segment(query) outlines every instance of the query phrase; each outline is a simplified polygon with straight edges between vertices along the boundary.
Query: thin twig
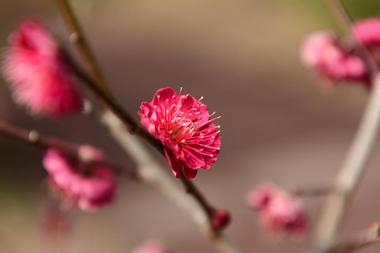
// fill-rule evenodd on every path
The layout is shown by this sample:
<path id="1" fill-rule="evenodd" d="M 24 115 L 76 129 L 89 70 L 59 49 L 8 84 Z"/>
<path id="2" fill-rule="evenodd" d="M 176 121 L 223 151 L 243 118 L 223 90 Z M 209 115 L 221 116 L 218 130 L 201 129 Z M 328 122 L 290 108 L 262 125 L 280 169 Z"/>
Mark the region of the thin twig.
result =
<path id="1" fill-rule="evenodd" d="M 46 149 L 52 147 L 58 148 L 66 153 L 71 154 L 69 155 L 77 154 L 79 145 L 74 144 L 57 138 L 45 136 L 40 134 L 37 130 L 28 130 L 20 128 L 7 122 L 3 120 L 0 120 L 0 133 L 8 136 L 24 143 L 31 144 L 37 147 L 42 149 Z"/>
<path id="2" fill-rule="evenodd" d="M 92 91 L 101 99 L 103 100 L 104 104 L 108 106 L 112 112 L 116 114 L 123 122 L 125 122 L 131 132 L 135 132 L 138 127 L 138 125 L 131 115 L 129 115 L 117 101 L 110 93 L 105 93 L 98 83 L 90 77 L 84 72 L 67 52 L 64 52 L 65 57 L 69 64 L 72 70 L 78 78 L 84 82 L 89 88 Z"/>
<path id="3" fill-rule="evenodd" d="M 30 130 L 18 127 L 4 120 L 0 120 L 0 133 L 9 137 L 15 140 L 19 141 L 28 145 L 32 145 L 37 148 L 44 150 L 51 148 L 56 148 L 62 151 L 67 155 L 75 159 L 81 160 L 83 159 L 80 155 L 79 149 L 80 145 L 55 137 L 47 136 L 42 134 L 36 130 Z M 105 164 L 114 170 L 115 173 L 126 175 L 130 176 L 130 178 L 138 180 L 137 174 L 133 166 L 127 168 L 123 168 L 110 162 L 106 161 L 97 162 L 91 161 L 84 161 L 82 162 L 90 163 Z"/>
<path id="4" fill-rule="evenodd" d="M 335 180 L 334 188 L 335 190 L 330 196 L 327 201 L 318 225 L 315 244 L 316 247 L 315 252 L 328 252 L 334 244 L 337 238 L 338 233 L 349 207 L 351 201 L 355 194 L 366 171 L 367 164 L 373 151 L 379 130 L 380 122 L 380 77 L 377 68 L 371 67 L 373 60 L 371 56 L 356 38 L 352 37 L 356 45 L 359 45 L 360 50 L 366 52 L 363 56 L 367 63 L 371 72 L 373 87 L 366 108 L 355 137 L 348 152 L 341 168 Z M 340 14 L 343 26 L 349 34 L 351 31 L 352 23 L 343 5 L 337 0 L 332 0 L 332 5 L 335 8 L 336 12 Z"/>
<path id="5" fill-rule="evenodd" d="M 77 18 L 68 0 L 57 0 L 60 11 L 63 17 L 70 34 L 69 35 L 70 41 L 75 44 L 86 66 L 91 74 L 96 80 L 103 92 L 109 94 L 108 86 L 102 73 L 96 60 L 95 56 L 92 51 L 88 42 L 87 41 L 83 31 Z"/>
<path id="6" fill-rule="evenodd" d="M 380 227 L 379 223 L 375 223 L 374 225 L 367 229 L 345 240 L 338 242 L 334 245 L 333 245 L 328 253 L 349 253 L 362 249 L 366 247 L 380 242 Z"/>
<path id="7" fill-rule="evenodd" d="M 207 200 L 191 181 L 187 179 L 183 171 L 184 170 L 180 170 L 180 177 L 179 177 L 182 183 L 185 188 L 186 192 L 190 193 L 196 200 L 201 206 L 205 212 L 208 218 L 209 226 L 212 230 L 212 234 L 214 235 L 218 235 L 218 230 L 213 226 L 212 221 L 214 218 L 214 213 L 215 209 L 209 204 Z"/>
<path id="8" fill-rule="evenodd" d="M 81 53 L 81 57 L 89 68 L 92 69 L 91 74 L 94 78 L 95 82 L 86 76 L 83 71 L 78 71 L 76 74 L 92 89 L 95 94 L 99 96 L 102 100 L 112 111 L 104 110 L 103 117 L 111 113 L 124 123 L 137 132 L 142 137 L 146 140 L 161 153 L 163 153 L 162 146 L 145 131 L 134 122 L 132 117 L 131 117 L 117 104 L 112 96 L 109 92 L 105 92 L 104 87 L 109 87 L 108 86 L 100 71 L 98 66 L 82 31 L 78 21 L 68 1 L 69 0 L 58 0 L 61 12 L 71 33 L 70 38 L 74 33 L 76 40 L 73 41 Z M 209 219 L 208 225 L 212 224 L 211 216 L 209 215 L 210 205 L 205 201 L 205 197 L 200 192 L 194 184 L 185 177 L 181 177 L 181 181 L 187 189 L 191 189 L 187 192 L 195 198 L 199 203 L 200 207 Z M 75 71 L 80 69 L 74 65 Z M 134 150 L 127 150 L 128 154 Z M 177 191 L 176 187 L 171 190 L 173 191 Z M 210 230 L 217 231 L 211 227 L 210 225 Z M 102 123 L 106 123 L 103 119 Z M 103 87 L 102 90 L 98 87 Z M 114 125 L 108 125 L 109 127 Z M 117 138 L 116 141 L 120 141 Z"/>

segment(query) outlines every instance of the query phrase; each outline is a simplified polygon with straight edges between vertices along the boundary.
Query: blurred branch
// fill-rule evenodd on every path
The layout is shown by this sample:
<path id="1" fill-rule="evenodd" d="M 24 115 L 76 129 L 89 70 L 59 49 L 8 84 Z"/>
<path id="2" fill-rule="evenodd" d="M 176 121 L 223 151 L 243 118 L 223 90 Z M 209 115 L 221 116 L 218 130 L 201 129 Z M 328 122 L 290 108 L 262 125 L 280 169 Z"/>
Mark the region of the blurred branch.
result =
<path id="1" fill-rule="evenodd" d="M 96 94 L 111 111 L 115 114 L 124 122 L 125 122 L 131 132 L 135 132 L 138 127 L 138 125 L 135 121 L 132 116 L 130 116 L 116 100 L 113 96 L 109 93 L 104 92 L 100 85 L 83 71 L 69 54 L 64 50 L 64 55 L 70 66 L 72 70 L 80 80 L 84 82 L 90 90 Z M 152 137 L 147 140 L 151 142 Z"/>
<path id="2" fill-rule="evenodd" d="M 89 77 L 71 60 L 75 72 L 88 86 L 95 94 L 101 98 L 103 102 L 110 110 L 105 110 L 100 117 L 100 121 L 109 128 L 114 137 L 115 141 L 120 143 L 121 139 L 129 137 L 134 138 L 125 128 L 120 128 L 119 124 L 120 122 L 123 126 L 127 125 L 134 133 L 137 129 L 138 134 L 145 139 L 162 154 L 163 152 L 161 144 L 145 131 L 142 130 L 129 114 L 125 112 L 108 91 L 108 85 L 103 77 L 93 54 L 85 38 L 82 30 L 72 8 L 67 0 L 57 0 L 59 4 L 60 10 L 70 32 L 70 36 L 71 40 L 78 49 L 82 58 L 89 69 L 94 81 Z M 218 233 L 217 229 L 212 226 L 212 216 L 210 210 L 211 206 L 194 184 L 183 175 L 181 175 L 181 180 L 188 192 L 199 204 L 199 211 L 202 211 L 207 220 L 202 225 L 207 225 L 209 230 L 215 238 L 218 237 L 220 241 L 223 237 Z M 157 171 L 155 183 L 161 185 L 158 189 L 166 189 L 168 186 L 171 192 L 178 192 L 178 188 L 173 183 L 168 185 L 168 181 L 164 179 L 162 171 Z M 130 154 L 134 154 L 133 156 L 136 161 L 140 160 L 144 153 L 140 151 L 137 154 L 135 150 L 139 145 L 143 147 L 139 139 L 134 139 L 135 146 L 124 146 L 125 151 Z M 163 169 L 157 163 L 153 157 L 149 158 L 150 164 L 150 168 L 154 168 L 157 170 Z M 119 121 L 118 124 L 114 124 L 116 117 Z M 148 156 L 148 152 L 144 150 L 146 158 Z M 139 170 L 144 170 L 144 167 L 138 167 Z M 179 197 L 172 200 L 178 201 Z M 220 251 L 223 252 L 233 252 L 231 251 Z M 114 127 L 119 127 L 118 129 L 114 129 Z M 149 183 L 151 181 L 145 181 Z"/>
<path id="3" fill-rule="evenodd" d="M 68 0 L 57 0 L 60 11 L 64 19 L 66 25 L 69 31 L 69 37 L 71 42 L 75 44 L 86 66 L 91 74 L 99 85 L 103 92 L 109 94 L 108 86 L 103 75 L 101 71 L 94 55 L 87 41 L 83 31 L 77 18 Z"/>
<path id="4" fill-rule="evenodd" d="M 341 225 L 350 205 L 350 203 L 355 194 L 366 171 L 367 164 L 373 151 L 379 130 L 380 122 L 380 75 L 371 54 L 367 52 L 366 48 L 358 41 L 353 36 L 352 39 L 368 65 L 371 72 L 373 87 L 363 116 L 356 134 L 340 170 L 335 180 L 334 187 L 334 191 L 329 197 L 326 203 L 320 220 L 318 226 L 316 237 L 316 247 L 315 252 L 328 252 L 335 243 Z M 342 24 L 346 29 L 348 34 L 351 34 L 352 23 L 344 7 L 340 1 L 336 0 L 331 0 L 331 6 L 333 6 L 336 13 L 338 13 Z"/>
<path id="5" fill-rule="evenodd" d="M 62 151 L 66 154 L 76 159 L 81 159 L 79 156 L 79 149 L 80 145 L 60 139 L 56 137 L 47 136 L 42 134 L 36 130 L 30 130 L 21 128 L 3 120 L 0 120 L 0 133 L 18 141 L 31 145 L 44 150 L 50 148 L 56 148 Z M 117 173 L 121 173 L 125 174 L 129 176 L 133 179 L 138 179 L 135 171 L 133 167 L 129 168 L 122 168 L 118 166 L 107 161 L 102 162 L 96 162 L 98 163 L 107 164 L 111 168 Z"/>
<path id="6" fill-rule="evenodd" d="M 343 3 L 343 0 L 328 0 L 328 2 L 330 6 L 332 11 L 335 15 L 337 19 L 340 23 L 341 27 L 350 35 L 352 34 L 352 26 L 353 24 L 352 19 L 349 15 L 348 12 Z M 378 72 L 378 68 L 376 63 L 370 52 L 353 36 L 350 36 L 349 38 L 353 44 L 354 44 L 355 48 L 362 57 L 366 64 L 373 77 L 375 75 L 374 74 Z"/>
<path id="7" fill-rule="evenodd" d="M 348 253 L 353 252 L 357 250 L 359 250 L 367 246 L 380 242 L 380 227 L 379 223 L 375 223 L 374 225 L 367 229 L 357 234 L 346 240 L 339 242 L 332 246 L 328 253 Z"/>
<path id="8" fill-rule="evenodd" d="M 33 145 L 39 148 L 46 149 L 52 147 L 58 148 L 66 153 L 72 154 L 76 155 L 79 146 L 75 144 L 56 138 L 42 135 L 36 130 L 28 130 L 20 128 L 7 122 L 3 120 L 0 120 L 0 133 L 17 140 L 25 143 Z"/>

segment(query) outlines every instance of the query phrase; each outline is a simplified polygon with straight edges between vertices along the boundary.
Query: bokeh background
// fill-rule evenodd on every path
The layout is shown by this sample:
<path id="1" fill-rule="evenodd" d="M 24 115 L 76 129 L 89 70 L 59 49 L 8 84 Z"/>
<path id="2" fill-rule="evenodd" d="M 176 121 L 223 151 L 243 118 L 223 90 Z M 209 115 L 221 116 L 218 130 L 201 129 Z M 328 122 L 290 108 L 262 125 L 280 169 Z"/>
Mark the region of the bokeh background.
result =
<path id="1" fill-rule="evenodd" d="M 74 6 L 115 94 L 129 112 L 136 115 L 140 101 L 150 99 L 156 89 L 165 86 L 182 87 L 197 97 L 204 96 L 210 108 L 223 116 L 220 122 L 222 128 L 223 146 L 220 158 L 211 171 L 201 173 L 195 181 L 215 205 L 227 208 L 232 212 L 233 222 L 226 232 L 233 242 L 245 252 L 303 252 L 310 246 L 312 231 L 302 240 L 287 238 L 271 238 L 259 231 L 255 215 L 243 205 L 246 192 L 261 182 L 273 181 L 285 187 L 301 186 L 310 187 L 328 185 L 332 180 L 343 158 L 357 126 L 368 95 L 364 89 L 355 85 L 332 89 L 327 88 L 299 62 L 299 46 L 304 36 L 317 29 L 340 29 L 323 0 L 232 0 L 72 0 Z M 0 136 L 0 252 L 10 253 L 57 252 L 68 253 L 131 252 L 134 247 L 147 239 L 159 239 L 174 253 L 215 252 L 186 215 L 160 194 L 149 187 L 127 179 L 121 179 L 119 196 L 115 204 L 96 213 L 73 212 L 69 215 L 72 223 L 67 234 L 55 241 L 43 232 L 41 226 L 48 202 L 44 171 L 41 164 L 41 152 L 31 147 Z M 103 148 L 111 159 L 125 166 L 130 166 L 130 162 L 108 136 L 104 129 L 91 119 L 77 116 L 61 121 L 30 117 L 23 109 L 13 104 L 8 90 L 2 81 L 0 89 L 0 116 L 24 127 L 36 128 L 45 133 L 64 137 L 72 141 L 89 143 Z M 54 0 L 0 0 L 0 45 L 5 46 L 8 35 L 23 18 L 30 16 L 42 17 L 54 32 L 67 44 L 65 30 Z M 377 149 L 349 215 L 342 236 L 361 229 L 380 219 L 379 182 L 380 149 Z M 346 0 L 346 4 L 355 19 L 380 14 L 379 0 Z M 323 198 L 305 199 L 313 229 Z M 361 252 L 378 252 L 378 245 Z"/>

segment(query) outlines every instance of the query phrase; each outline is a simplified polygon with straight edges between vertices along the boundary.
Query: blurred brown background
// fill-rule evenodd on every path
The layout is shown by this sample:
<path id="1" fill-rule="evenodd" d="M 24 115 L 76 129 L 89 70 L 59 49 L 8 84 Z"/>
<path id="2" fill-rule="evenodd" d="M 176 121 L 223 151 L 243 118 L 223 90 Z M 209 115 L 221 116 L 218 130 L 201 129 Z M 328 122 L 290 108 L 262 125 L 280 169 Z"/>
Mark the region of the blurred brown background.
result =
<path id="1" fill-rule="evenodd" d="M 195 181 L 216 206 L 228 208 L 232 212 L 233 222 L 227 231 L 228 236 L 245 252 L 304 252 L 310 243 L 310 234 L 302 241 L 272 239 L 261 233 L 254 214 L 244 206 L 244 198 L 247 191 L 262 181 L 274 181 L 284 186 L 306 186 L 325 185 L 331 182 L 352 138 L 368 95 L 364 89 L 354 86 L 328 91 L 321 89 L 317 79 L 299 62 L 299 44 L 306 34 L 319 29 L 338 28 L 324 1 L 282 0 L 161 0 L 72 0 L 75 8 L 115 94 L 130 112 L 135 114 L 141 101 L 150 99 L 156 89 L 165 86 L 180 87 L 198 97 L 203 95 L 210 108 L 223 116 L 221 120 L 223 144 L 221 157 L 211 171 L 201 173 Z M 95 213 L 75 213 L 73 225 L 69 234 L 58 243 L 48 243 L 41 233 L 40 223 L 47 193 L 43 181 L 45 175 L 41 165 L 41 153 L 32 148 L 0 136 L 0 252 L 21 253 L 61 252 L 65 253 L 130 252 L 132 248 L 146 239 L 154 238 L 163 241 L 173 253 L 215 252 L 185 215 L 170 202 L 149 187 L 124 179 L 120 181 L 120 193 L 115 205 Z M 0 88 L 0 115 L 21 126 L 36 128 L 46 133 L 59 135 L 76 142 L 84 142 L 103 147 L 111 158 L 128 167 L 129 162 L 103 129 L 92 120 L 78 116 L 62 121 L 32 118 L 12 102 L 7 89 L 3 84 Z M 25 16 L 41 16 L 64 41 L 66 33 L 53 0 L 0 0 L 0 44 L 5 46 L 7 36 Z M 378 149 L 345 225 L 345 234 L 362 229 L 372 222 L 380 220 L 380 203 L 377 199 L 380 157 Z M 379 0 L 351 0 L 346 2 L 352 15 L 357 18 L 380 14 Z M 305 200 L 314 222 L 324 198 Z M 361 252 L 378 252 L 380 246 L 374 246 Z"/>

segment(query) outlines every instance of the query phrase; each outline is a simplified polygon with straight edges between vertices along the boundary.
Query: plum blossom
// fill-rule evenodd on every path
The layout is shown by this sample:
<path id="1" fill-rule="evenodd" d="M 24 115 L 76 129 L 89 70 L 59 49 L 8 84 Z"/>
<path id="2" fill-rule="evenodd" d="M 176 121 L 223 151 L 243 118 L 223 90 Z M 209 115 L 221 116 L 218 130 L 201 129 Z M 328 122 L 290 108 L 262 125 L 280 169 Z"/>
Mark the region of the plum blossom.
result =
<path id="1" fill-rule="evenodd" d="M 10 35 L 9 40 L 9 46 L 5 52 L 3 62 L 3 69 L 4 75 L 9 83 L 16 101 L 21 104 L 26 105 L 32 114 L 42 114 L 58 118 L 72 114 L 82 108 L 82 98 L 74 83 L 73 76 L 64 56 L 60 50 L 59 45 L 55 39 L 41 22 L 33 19 L 27 19 L 21 23 L 17 30 Z"/>
<path id="2" fill-rule="evenodd" d="M 140 107 L 140 113 L 141 123 L 148 131 L 151 134 L 163 144 L 165 156 L 172 169 L 175 176 L 179 178 L 182 168 L 186 177 L 191 179 L 195 177 L 198 169 L 209 169 L 217 159 L 220 150 L 221 140 L 219 126 L 215 125 L 213 115 L 209 113 L 206 105 L 189 94 L 185 95 L 176 93 L 174 89 L 168 87 L 157 90 L 151 102 L 143 102 Z"/>
<path id="3" fill-rule="evenodd" d="M 353 36 L 355 36 L 371 53 L 375 61 L 380 68 L 380 18 L 371 18 L 369 19 L 361 20 L 356 22 L 353 27 Z"/>
<path id="4" fill-rule="evenodd" d="M 379 47 L 380 45 L 380 18 L 372 18 L 368 19 L 362 20 L 356 22 L 353 27 L 353 35 L 362 43 L 366 46 L 368 47 L 375 46 Z"/>
<path id="5" fill-rule="evenodd" d="M 49 175 L 50 185 L 54 193 L 60 197 L 65 201 L 76 205 L 83 210 L 95 210 L 103 206 L 113 202 L 116 190 L 116 182 L 113 174 L 112 169 L 101 163 L 85 163 L 68 156 L 67 154 L 55 148 L 51 148 L 46 151 L 43 160 L 43 164 L 45 169 Z"/>
<path id="6" fill-rule="evenodd" d="M 247 200 L 248 206 L 258 211 L 259 223 L 265 230 L 271 233 L 288 233 L 294 235 L 301 235 L 305 233 L 307 226 L 307 215 L 302 202 L 296 198 L 296 197 L 273 185 L 267 184 L 261 186 L 249 193 Z"/>
<path id="7" fill-rule="evenodd" d="M 310 35 L 303 42 L 301 50 L 301 57 L 305 65 L 309 66 L 326 79 L 335 83 L 344 82 L 360 82 L 368 85 L 369 76 L 368 75 L 368 71 L 365 63 L 360 56 L 357 55 L 355 51 L 350 49 L 341 42 L 332 32 L 325 31 L 323 32 L 317 32 Z"/>

